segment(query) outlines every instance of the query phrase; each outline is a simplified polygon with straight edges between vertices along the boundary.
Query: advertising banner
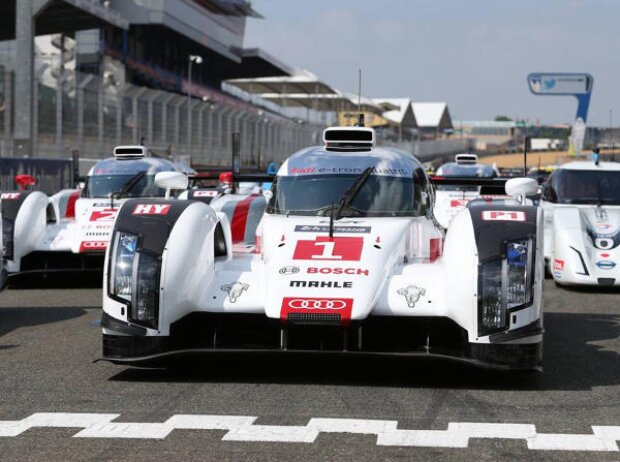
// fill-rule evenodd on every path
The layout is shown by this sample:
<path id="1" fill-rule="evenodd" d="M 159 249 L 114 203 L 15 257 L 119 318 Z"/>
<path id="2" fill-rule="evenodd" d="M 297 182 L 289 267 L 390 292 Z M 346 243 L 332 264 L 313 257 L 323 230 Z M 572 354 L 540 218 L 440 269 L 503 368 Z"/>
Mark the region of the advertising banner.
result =
<path id="1" fill-rule="evenodd" d="M 570 138 L 570 146 L 569 150 L 571 155 L 580 155 L 583 147 L 583 143 L 585 136 L 587 117 L 590 100 L 593 84 L 593 77 L 587 73 L 530 73 L 527 78 L 529 88 L 532 93 L 536 95 L 555 96 L 573 96 L 577 98 L 578 102 L 577 113 L 573 125 Z"/>

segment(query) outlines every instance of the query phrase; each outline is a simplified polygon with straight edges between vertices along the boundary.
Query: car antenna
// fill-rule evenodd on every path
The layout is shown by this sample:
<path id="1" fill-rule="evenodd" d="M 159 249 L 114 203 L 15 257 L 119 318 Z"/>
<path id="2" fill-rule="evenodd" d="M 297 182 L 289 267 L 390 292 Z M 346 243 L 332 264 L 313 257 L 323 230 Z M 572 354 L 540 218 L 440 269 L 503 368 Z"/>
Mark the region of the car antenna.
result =
<path id="1" fill-rule="evenodd" d="M 357 127 L 364 127 L 365 125 L 364 114 L 361 110 L 361 102 L 362 80 L 362 69 L 358 67 L 358 117 L 357 121 L 355 125 Z"/>
<path id="2" fill-rule="evenodd" d="M 527 177 L 527 157 L 528 149 L 529 137 L 526 135 L 524 138 L 524 156 L 523 173 L 523 177 Z"/>

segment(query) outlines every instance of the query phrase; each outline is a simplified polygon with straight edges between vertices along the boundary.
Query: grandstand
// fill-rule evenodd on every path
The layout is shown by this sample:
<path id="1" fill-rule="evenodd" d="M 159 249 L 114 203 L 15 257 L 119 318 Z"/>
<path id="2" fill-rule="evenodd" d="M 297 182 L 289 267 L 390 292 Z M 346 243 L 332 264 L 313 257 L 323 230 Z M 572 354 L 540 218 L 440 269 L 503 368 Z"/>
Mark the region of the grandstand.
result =
<path id="1" fill-rule="evenodd" d="M 244 162 L 257 165 L 282 158 L 300 147 L 319 142 L 322 127 L 334 123 L 354 124 L 358 110 L 364 111 L 368 124 L 378 128 L 380 141 L 399 144 L 419 155 L 436 155 L 462 150 L 462 140 L 449 138 L 452 125 L 446 103 L 411 103 L 411 99 L 377 100 L 344 92 L 322 81 L 313 72 L 296 70 L 259 48 L 243 49 L 246 20 L 260 17 L 247 0 L 3 0 L 0 4 L 0 156 L 68 157 L 75 152 L 94 159 L 109 155 L 114 145 L 144 143 L 160 152 L 190 157 L 195 164 L 224 165 L 230 162 L 231 133 L 241 131 Z"/>

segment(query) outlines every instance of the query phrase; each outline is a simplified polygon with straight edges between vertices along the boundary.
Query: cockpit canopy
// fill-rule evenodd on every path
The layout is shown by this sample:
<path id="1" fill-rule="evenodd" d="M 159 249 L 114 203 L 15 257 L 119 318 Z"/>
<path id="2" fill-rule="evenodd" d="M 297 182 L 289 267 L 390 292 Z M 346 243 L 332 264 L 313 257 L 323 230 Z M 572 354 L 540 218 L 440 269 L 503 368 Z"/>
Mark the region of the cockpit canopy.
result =
<path id="1" fill-rule="evenodd" d="M 494 178 L 498 176 L 496 171 L 492 166 L 483 164 L 466 164 L 454 162 L 450 162 L 442 165 L 435 173 L 439 176 L 448 177 L 471 178 Z M 437 185 L 437 190 L 460 191 L 479 191 L 481 187 L 473 185 Z"/>
<path id="2" fill-rule="evenodd" d="M 546 201 L 563 204 L 620 205 L 620 170 L 582 170 L 561 168 L 553 172 L 546 183 L 541 197 Z"/>
<path id="3" fill-rule="evenodd" d="M 330 146 L 305 149 L 293 155 L 282 165 L 272 186 L 272 196 L 268 203 L 267 212 L 272 214 L 329 216 L 334 208 L 338 208 L 343 198 L 352 187 L 364 174 L 367 168 L 371 169 L 370 173 L 343 210 L 341 216 L 364 217 L 380 217 L 417 216 L 425 214 L 432 201 L 432 192 L 426 175 L 421 165 L 411 154 L 394 149 L 365 146 L 354 150 L 347 145 L 346 150 L 339 144 L 336 151 Z"/>
<path id="4" fill-rule="evenodd" d="M 123 197 L 164 197 L 166 191 L 154 185 L 154 176 L 159 172 L 180 170 L 177 165 L 165 159 L 157 158 L 149 158 L 127 159 L 110 158 L 98 162 L 90 171 L 81 197 L 92 198 L 98 198 L 109 197 L 112 193 L 119 194 Z"/>

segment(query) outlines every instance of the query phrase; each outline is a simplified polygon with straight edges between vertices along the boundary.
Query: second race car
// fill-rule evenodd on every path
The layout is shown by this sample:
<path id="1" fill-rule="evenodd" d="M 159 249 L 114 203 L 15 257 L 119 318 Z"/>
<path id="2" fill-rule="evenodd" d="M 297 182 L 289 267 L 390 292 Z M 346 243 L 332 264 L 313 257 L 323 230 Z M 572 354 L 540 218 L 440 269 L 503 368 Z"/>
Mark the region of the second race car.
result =
<path id="1" fill-rule="evenodd" d="M 477 198 L 486 193 L 480 185 L 472 184 L 438 184 L 436 190 L 436 197 L 434 209 L 434 214 L 439 223 L 446 229 L 453 217 L 460 211 L 465 208 L 470 201 Z M 497 171 L 493 166 L 479 163 L 476 154 L 457 154 L 454 161 L 440 166 L 436 172 L 436 176 L 446 178 L 457 178 L 488 179 L 495 178 L 499 175 Z"/>
<path id="2" fill-rule="evenodd" d="M 540 205 L 544 210 L 545 222 L 545 254 L 548 264 L 548 269 L 557 283 L 563 285 L 583 285 L 620 286 L 620 164 L 612 162 L 593 162 L 580 161 L 565 164 L 555 169 L 543 187 Z"/>

